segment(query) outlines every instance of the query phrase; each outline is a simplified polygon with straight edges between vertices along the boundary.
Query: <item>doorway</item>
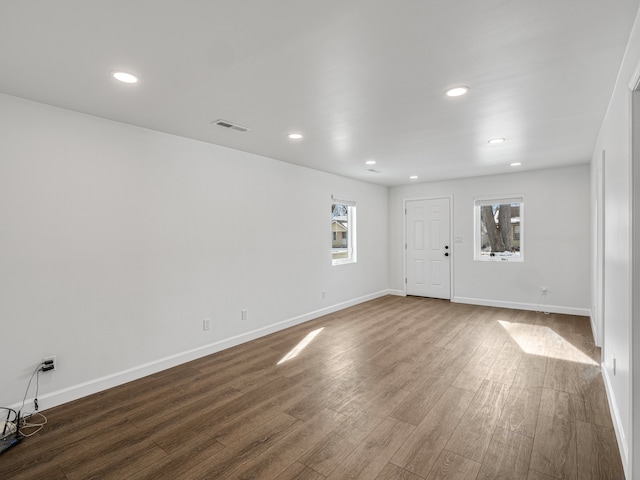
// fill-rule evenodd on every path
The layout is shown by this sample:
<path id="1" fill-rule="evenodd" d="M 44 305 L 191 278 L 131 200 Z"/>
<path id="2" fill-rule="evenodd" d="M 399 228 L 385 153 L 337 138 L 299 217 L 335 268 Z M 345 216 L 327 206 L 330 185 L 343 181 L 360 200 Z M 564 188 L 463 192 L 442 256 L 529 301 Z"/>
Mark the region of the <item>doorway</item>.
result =
<path id="1" fill-rule="evenodd" d="M 451 269 L 452 251 L 450 239 L 450 198 L 434 198 L 430 199 L 409 200 L 405 201 L 405 278 L 406 294 L 434 298 L 451 299 Z"/>

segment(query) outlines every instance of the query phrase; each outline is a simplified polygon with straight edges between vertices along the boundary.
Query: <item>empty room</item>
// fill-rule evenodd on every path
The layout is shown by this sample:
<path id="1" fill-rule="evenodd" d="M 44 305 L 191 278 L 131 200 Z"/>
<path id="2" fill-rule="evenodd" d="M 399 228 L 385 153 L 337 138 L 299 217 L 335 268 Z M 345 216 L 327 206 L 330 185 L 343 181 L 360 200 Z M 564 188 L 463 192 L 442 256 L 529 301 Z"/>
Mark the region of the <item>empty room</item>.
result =
<path id="1" fill-rule="evenodd" d="M 640 474 L 640 26 L 637 20 L 640 0 L 600 0 L 322 1 L 117 0 L 108 2 L 2 0 L 0 8 L 0 480 L 152 479 L 361 480 L 639 480 Z"/>

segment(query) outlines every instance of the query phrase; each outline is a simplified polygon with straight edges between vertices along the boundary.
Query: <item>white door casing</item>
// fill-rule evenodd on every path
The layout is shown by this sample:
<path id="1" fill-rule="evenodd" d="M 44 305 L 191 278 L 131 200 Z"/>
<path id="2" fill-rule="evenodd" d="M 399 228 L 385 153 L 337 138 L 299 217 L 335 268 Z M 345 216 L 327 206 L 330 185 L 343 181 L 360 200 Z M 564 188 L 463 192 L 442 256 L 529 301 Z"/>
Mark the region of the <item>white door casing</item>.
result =
<path id="1" fill-rule="evenodd" d="M 451 299 L 451 286 L 450 288 L 452 250 L 450 240 L 450 198 L 445 198 L 410 200 L 405 202 L 406 276 L 406 294 L 427 297 L 447 299 Z"/>

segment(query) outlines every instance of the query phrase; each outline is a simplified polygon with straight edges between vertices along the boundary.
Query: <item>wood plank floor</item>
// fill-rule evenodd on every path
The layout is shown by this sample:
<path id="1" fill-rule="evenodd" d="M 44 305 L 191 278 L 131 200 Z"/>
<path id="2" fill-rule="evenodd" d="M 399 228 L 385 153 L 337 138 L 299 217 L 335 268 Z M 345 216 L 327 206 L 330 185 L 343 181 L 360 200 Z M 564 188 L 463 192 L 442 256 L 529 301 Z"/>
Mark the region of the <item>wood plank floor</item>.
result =
<path id="1" fill-rule="evenodd" d="M 0 478 L 16 480 L 154 479 L 365 480 L 523 479 L 620 480 L 624 477 L 599 366 L 600 350 L 593 345 L 588 318 L 454 304 L 443 300 L 390 296 L 371 301 L 207 357 L 47 411 L 49 423 L 43 431 L 0 456 Z"/>

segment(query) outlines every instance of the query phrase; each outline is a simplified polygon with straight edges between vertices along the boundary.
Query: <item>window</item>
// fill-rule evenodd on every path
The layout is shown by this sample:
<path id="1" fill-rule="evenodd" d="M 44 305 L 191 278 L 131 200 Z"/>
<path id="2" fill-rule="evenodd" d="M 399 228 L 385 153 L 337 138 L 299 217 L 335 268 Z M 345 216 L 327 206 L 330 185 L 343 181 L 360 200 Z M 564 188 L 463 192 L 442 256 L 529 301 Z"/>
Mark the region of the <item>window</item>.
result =
<path id="1" fill-rule="evenodd" d="M 521 195 L 498 196 L 475 199 L 475 259 L 482 261 L 523 261 L 524 257 L 523 240 L 523 221 L 524 199 Z"/>
<path id="2" fill-rule="evenodd" d="M 336 265 L 356 262 L 356 207 L 355 202 L 334 199 L 331 206 L 331 221 L 332 243 L 331 247 L 332 257 L 332 264 Z"/>

